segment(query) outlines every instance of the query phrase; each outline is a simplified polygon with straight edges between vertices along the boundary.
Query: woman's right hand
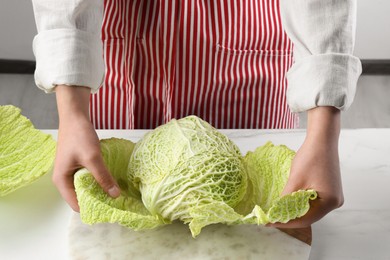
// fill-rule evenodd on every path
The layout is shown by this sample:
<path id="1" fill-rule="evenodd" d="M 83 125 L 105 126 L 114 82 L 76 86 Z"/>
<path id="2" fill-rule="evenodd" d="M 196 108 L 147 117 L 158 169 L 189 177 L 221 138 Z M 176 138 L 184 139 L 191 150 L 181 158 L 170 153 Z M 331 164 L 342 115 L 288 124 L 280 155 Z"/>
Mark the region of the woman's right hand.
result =
<path id="1" fill-rule="evenodd" d="M 79 208 L 75 191 L 74 182 L 74 175 L 77 170 L 84 167 L 88 169 L 102 188 L 107 193 L 112 197 L 118 197 L 120 193 L 119 187 L 105 166 L 100 149 L 99 139 L 89 119 L 89 101 L 90 89 L 85 87 L 59 85 L 56 88 L 56 94 L 59 117 L 59 127 L 56 157 L 54 165 L 53 181 L 61 195 L 74 211 L 79 211 Z"/>

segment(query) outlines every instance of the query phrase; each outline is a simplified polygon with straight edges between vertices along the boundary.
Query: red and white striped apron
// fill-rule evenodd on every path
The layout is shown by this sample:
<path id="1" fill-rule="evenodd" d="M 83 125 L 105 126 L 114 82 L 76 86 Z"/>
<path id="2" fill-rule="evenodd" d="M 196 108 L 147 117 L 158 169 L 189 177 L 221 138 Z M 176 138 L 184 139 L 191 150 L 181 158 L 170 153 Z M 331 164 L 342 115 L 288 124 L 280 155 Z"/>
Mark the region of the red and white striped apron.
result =
<path id="1" fill-rule="evenodd" d="M 286 102 L 286 81 L 285 74 L 292 64 L 292 44 L 283 30 L 278 0 L 214 0 L 105 0 L 105 7 L 102 34 L 106 70 L 104 83 L 97 93 L 91 96 L 90 112 L 93 123 L 97 129 L 145 129 L 154 128 L 174 118 L 180 118 L 193 113 L 218 128 L 292 128 L 296 126 L 297 116 L 291 113 Z"/>

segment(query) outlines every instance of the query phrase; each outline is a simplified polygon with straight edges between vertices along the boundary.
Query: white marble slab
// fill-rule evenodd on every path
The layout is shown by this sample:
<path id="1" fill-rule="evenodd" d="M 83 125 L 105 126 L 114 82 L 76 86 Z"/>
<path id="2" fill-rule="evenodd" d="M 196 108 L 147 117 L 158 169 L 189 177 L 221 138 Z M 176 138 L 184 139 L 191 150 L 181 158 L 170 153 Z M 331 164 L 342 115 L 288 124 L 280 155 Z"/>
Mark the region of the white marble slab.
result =
<path id="1" fill-rule="evenodd" d="M 156 259 L 162 260 L 175 259 L 191 259 L 196 260 L 219 259 L 229 260 L 242 259 L 268 259 L 272 260 L 283 259 L 300 260 L 309 258 L 310 246 L 273 228 L 260 227 L 252 225 L 230 226 L 219 224 L 206 227 L 197 238 L 193 239 L 187 226 L 179 222 L 153 230 L 136 232 L 116 224 L 98 224 L 90 226 L 82 223 L 79 214 L 75 213 L 70 224 L 69 247 L 71 257 L 75 259 L 92 259 L 96 260 L 115 259 L 131 259 L 135 260 Z"/>

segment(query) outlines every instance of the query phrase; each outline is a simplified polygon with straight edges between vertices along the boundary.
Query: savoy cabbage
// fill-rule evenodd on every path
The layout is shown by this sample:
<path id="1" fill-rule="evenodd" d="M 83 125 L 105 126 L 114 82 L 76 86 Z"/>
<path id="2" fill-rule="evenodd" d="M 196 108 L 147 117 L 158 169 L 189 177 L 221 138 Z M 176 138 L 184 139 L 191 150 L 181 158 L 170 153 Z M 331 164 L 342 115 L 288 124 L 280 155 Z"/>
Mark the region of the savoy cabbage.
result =
<path id="1" fill-rule="evenodd" d="M 216 223 L 235 224 L 264 224 L 278 222 L 285 222 L 303 215 L 309 210 L 309 201 L 316 198 L 316 192 L 312 190 L 301 190 L 282 197 L 280 195 L 287 181 L 294 152 L 285 146 L 278 146 L 268 143 L 242 156 L 239 149 L 229 138 L 218 131 L 206 122 L 195 116 L 191 116 L 178 120 L 173 120 L 148 133 L 136 144 L 127 140 L 114 138 L 101 141 L 103 157 L 108 168 L 121 187 L 121 196 L 114 199 L 105 194 L 88 171 L 84 168 L 76 174 L 75 185 L 80 207 L 82 221 L 89 224 L 106 222 L 117 223 L 136 230 L 155 228 L 178 220 L 188 223 L 193 237 L 197 236 L 205 226 Z"/>

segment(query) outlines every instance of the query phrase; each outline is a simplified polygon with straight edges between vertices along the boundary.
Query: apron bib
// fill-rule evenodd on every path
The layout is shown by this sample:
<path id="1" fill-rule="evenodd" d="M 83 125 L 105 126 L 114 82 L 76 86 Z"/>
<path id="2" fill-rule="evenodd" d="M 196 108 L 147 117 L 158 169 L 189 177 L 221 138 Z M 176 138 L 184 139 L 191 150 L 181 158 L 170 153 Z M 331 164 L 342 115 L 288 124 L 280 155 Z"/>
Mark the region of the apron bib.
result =
<path id="1" fill-rule="evenodd" d="M 292 64 L 292 44 L 282 27 L 278 0 L 244 0 L 240 1 L 220 0 L 216 1 L 196 0 L 104 0 L 104 18 L 102 28 L 102 35 L 106 71 L 103 85 L 96 94 L 91 95 L 90 112 L 92 121 L 96 129 L 150 129 L 165 123 L 174 118 L 181 118 L 188 115 L 197 115 L 219 129 L 244 128 L 293 128 L 297 126 L 297 115 L 290 112 L 286 100 L 286 73 Z"/>

